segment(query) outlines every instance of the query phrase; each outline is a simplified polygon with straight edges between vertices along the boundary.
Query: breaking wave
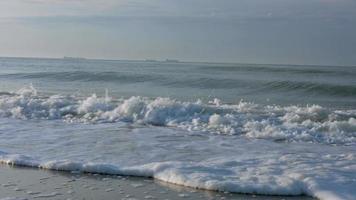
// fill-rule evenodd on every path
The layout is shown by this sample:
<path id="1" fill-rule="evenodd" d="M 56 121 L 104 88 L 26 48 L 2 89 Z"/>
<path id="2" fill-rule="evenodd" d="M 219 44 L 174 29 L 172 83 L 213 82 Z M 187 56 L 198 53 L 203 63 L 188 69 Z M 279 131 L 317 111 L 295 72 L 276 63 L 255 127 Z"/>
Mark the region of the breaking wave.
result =
<path id="1" fill-rule="evenodd" d="M 99 97 L 94 94 L 86 98 L 81 98 L 74 96 L 64 96 L 60 95 L 44 96 L 38 93 L 34 87 L 30 86 L 13 93 L 0 93 L 0 117 L 24 119 L 29 120 L 34 119 L 57 120 L 63 120 L 70 123 L 109 123 L 122 122 L 146 125 L 175 127 L 186 130 L 229 135 L 242 135 L 249 138 L 267 139 L 292 142 L 299 141 L 333 144 L 350 145 L 356 143 L 356 110 L 334 110 L 317 105 L 303 106 L 294 105 L 290 106 L 267 105 L 267 106 L 241 101 L 237 104 L 224 104 L 218 99 L 205 103 L 199 100 L 195 102 L 184 102 L 168 98 L 158 98 L 152 99 L 144 97 L 134 96 L 127 99 L 113 99 L 108 96 L 104 97 Z"/>

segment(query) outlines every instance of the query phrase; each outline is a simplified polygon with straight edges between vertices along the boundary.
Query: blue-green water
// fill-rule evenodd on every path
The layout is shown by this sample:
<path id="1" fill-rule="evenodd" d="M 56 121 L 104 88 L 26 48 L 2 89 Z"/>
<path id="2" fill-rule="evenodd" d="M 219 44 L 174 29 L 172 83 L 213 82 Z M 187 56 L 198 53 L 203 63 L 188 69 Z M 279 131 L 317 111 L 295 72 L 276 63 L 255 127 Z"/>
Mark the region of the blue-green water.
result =
<path id="1" fill-rule="evenodd" d="M 0 58 L 0 91 L 14 91 L 28 84 L 33 84 L 40 92 L 55 94 L 55 93 L 76 94 L 87 96 L 93 93 L 104 95 L 106 88 L 110 95 L 116 97 L 144 96 L 149 97 L 169 97 L 177 99 L 193 101 L 199 99 L 206 101 L 217 98 L 227 103 L 235 103 L 243 99 L 247 101 L 263 104 L 277 104 L 286 105 L 295 104 L 299 105 L 316 104 L 327 106 L 347 108 L 355 108 L 356 96 L 356 67 L 328 66 L 267 65 L 251 64 L 226 64 L 204 63 L 178 63 L 156 62 L 122 61 L 88 60 L 44 59 Z"/>
<path id="2" fill-rule="evenodd" d="M 44 59 L 0 58 L 0 163 L 4 163 L 58 170 L 141 176 L 150 177 L 167 182 L 195 188 L 252 194 L 277 195 L 306 195 L 325 200 L 337 199 L 356 200 L 356 67 L 231 64 L 87 60 L 63 59 Z"/>

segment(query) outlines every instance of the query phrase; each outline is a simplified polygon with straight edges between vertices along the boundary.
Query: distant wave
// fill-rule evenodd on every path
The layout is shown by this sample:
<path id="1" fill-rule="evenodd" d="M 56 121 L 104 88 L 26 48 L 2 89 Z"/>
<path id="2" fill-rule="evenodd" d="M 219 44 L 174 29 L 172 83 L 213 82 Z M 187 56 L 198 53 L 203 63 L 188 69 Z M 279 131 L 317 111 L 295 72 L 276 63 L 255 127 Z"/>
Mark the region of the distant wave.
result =
<path id="1" fill-rule="evenodd" d="M 303 75 L 312 74 L 310 75 L 320 74 L 341 75 L 339 76 L 348 75 L 356 75 L 356 71 L 354 70 L 350 67 L 344 67 L 345 70 L 338 70 L 330 69 L 327 67 L 323 67 L 319 69 L 314 67 L 313 68 L 306 66 L 288 66 L 290 67 L 283 66 L 261 65 L 263 66 L 251 65 L 245 64 L 247 65 L 231 66 L 218 66 L 214 65 L 210 66 L 203 66 L 198 69 L 212 71 L 242 72 L 264 72 L 277 73 L 300 74 L 305 74 Z"/>
<path id="2" fill-rule="evenodd" d="M 135 82 L 141 82 L 153 80 L 160 78 L 161 77 L 154 76 L 134 74 L 123 74 L 115 72 L 97 72 L 77 71 L 72 71 L 68 72 L 47 72 L 25 73 L 20 73 L 12 74 L 0 75 L 0 77 L 5 78 L 29 79 L 49 79 L 65 81 L 89 81 L 87 82 L 93 81 L 108 82 L 115 81 L 128 83 Z"/>
<path id="3" fill-rule="evenodd" d="M 180 128 L 186 130 L 231 135 L 243 135 L 249 138 L 259 138 L 283 141 L 304 141 L 331 144 L 356 144 L 356 110 L 333 110 L 316 105 L 306 106 L 280 106 L 272 105 L 264 106 L 243 101 L 234 105 L 223 104 L 218 98 L 207 104 L 200 101 L 194 102 L 182 102 L 174 99 L 164 98 L 157 98 L 153 99 L 142 97 L 133 97 L 126 99 L 112 99 L 108 97 L 99 98 L 95 95 L 85 98 L 80 98 L 73 96 L 67 96 L 55 95 L 47 97 L 39 95 L 33 87 L 26 87 L 15 93 L 3 93 L 0 97 L 0 117 L 5 117 L 23 119 L 37 119 L 56 120 L 60 119 L 68 122 L 105 123 L 123 122 L 159 126 L 167 126 Z"/>
<path id="4" fill-rule="evenodd" d="M 181 78 L 164 76 L 159 74 L 144 74 L 109 72 L 95 72 L 73 71 L 71 72 L 42 72 L 26 73 L 6 74 L 0 75 L 0 78 L 25 79 L 46 79 L 58 81 L 64 81 L 99 82 L 114 82 L 127 84 L 134 83 L 146 82 L 164 86 L 166 87 L 183 88 L 214 89 L 247 89 L 247 92 L 263 92 L 270 91 L 274 92 L 283 91 L 293 91 L 308 94 L 347 97 L 356 97 L 356 85 L 341 85 L 329 83 L 323 83 L 304 81 L 284 81 L 286 80 L 276 81 L 250 80 L 226 78 L 214 78 L 210 77 L 192 78 L 187 77 Z"/>
<path id="5" fill-rule="evenodd" d="M 282 90 L 297 91 L 297 90 L 310 94 L 328 95 L 333 96 L 345 96 L 343 97 L 352 96 L 356 96 L 356 85 L 339 85 L 323 83 L 308 82 L 286 81 L 275 81 L 271 82 L 266 82 L 265 87 L 271 90 Z"/>
<path id="6" fill-rule="evenodd" d="M 95 72 L 73 71 L 71 72 L 46 72 L 24 73 L 8 74 L 4 75 L 0 75 L 0 78 L 25 79 L 47 79 L 59 81 L 81 81 L 90 82 L 94 81 L 103 82 L 131 83 L 146 82 L 151 82 L 155 83 L 169 87 L 173 87 L 208 88 L 212 88 L 216 89 L 220 88 L 225 89 L 241 87 L 248 86 L 250 82 L 232 79 L 203 78 L 198 78 L 190 79 L 187 77 L 181 78 L 171 77 L 167 77 L 156 74 L 149 74 L 151 75 L 143 74 L 126 73 L 110 72 Z"/>

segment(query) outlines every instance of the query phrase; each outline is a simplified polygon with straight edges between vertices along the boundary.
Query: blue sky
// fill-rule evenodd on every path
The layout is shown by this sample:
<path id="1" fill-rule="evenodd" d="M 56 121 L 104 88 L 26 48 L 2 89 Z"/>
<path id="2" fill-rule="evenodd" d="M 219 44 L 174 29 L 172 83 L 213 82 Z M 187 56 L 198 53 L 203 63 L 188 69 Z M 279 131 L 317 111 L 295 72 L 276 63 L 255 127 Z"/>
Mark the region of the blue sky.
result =
<path id="1" fill-rule="evenodd" d="M 94 58 L 121 59 L 164 59 L 168 58 L 193 61 L 232 62 L 265 63 L 310 64 L 339 65 L 356 65 L 356 0 L 99 0 L 2 0 L 0 4 L 0 56 L 52 57 L 75 56 Z"/>

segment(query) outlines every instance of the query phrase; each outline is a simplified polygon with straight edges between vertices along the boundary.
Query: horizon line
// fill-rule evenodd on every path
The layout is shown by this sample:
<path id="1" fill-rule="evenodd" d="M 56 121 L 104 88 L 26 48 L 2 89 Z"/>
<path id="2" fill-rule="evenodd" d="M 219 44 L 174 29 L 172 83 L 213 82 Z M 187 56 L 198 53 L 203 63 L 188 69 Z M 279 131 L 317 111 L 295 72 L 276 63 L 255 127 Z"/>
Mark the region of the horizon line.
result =
<path id="1" fill-rule="evenodd" d="M 148 58 L 144 59 L 135 59 L 113 58 L 92 58 L 69 56 L 57 57 L 48 57 L 26 56 L 0 56 L 0 60 L 2 58 L 14 59 L 18 58 L 18 59 L 22 58 L 23 59 L 39 59 L 60 60 L 65 60 L 66 57 L 69 58 L 78 59 L 77 61 L 95 60 L 100 61 L 116 61 L 137 62 L 150 62 L 155 63 L 153 62 L 162 63 L 191 63 L 212 64 L 229 64 L 231 65 L 236 64 L 257 65 L 275 65 L 296 66 L 315 66 L 334 67 L 338 66 L 339 67 L 356 67 L 356 65 L 340 65 L 318 64 L 296 64 L 288 63 L 290 64 L 282 63 L 265 63 L 243 62 L 228 62 L 200 61 L 194 61 L 175 59 L 171 58 L 163 59 L 158 59 L 160 60 Z"/>

